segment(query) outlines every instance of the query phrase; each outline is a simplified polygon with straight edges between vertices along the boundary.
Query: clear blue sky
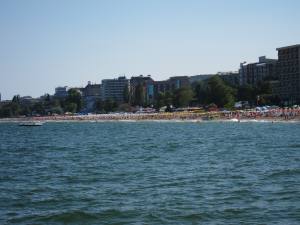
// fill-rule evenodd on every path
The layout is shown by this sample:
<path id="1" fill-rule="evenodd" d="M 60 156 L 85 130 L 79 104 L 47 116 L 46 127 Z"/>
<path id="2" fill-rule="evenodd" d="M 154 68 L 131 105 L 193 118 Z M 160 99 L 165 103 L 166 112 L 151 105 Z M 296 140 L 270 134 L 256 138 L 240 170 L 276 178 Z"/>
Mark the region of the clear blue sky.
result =
<path id="1" fill-rule="evenodd" d="M 47 93 L 53 94 L 56 86 L 64 85 L 71 86 L 84 86 L 89 81 L 100 83 L 102 78 L 113 78 L 123 74 L 128 77 L 141 74 L 151 74 L 154 79 L 159 80 L 165 79 L 170 76 L 215 73 L 219 71 L 238 70 L 239 63 L 243 61 L 251 62 L 256 61 L 258 56 L 265 55 L 272 58 L 277 58 L 276 47 L 300 43 L 300 1 L 296 0 L 188 0 L 94 0 L 18 0 L 0 0 L 0 90 L 3 99 L 10 99 L 15 94 L 37 96 Z"/>

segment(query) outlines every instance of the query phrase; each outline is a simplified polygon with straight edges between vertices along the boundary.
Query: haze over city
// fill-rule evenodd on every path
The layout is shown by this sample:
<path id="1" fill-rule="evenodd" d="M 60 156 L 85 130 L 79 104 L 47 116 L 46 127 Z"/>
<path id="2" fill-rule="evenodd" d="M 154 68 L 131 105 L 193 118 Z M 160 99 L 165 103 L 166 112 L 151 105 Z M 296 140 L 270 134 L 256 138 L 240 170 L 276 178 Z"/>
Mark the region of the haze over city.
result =
<path id="1" fill-rule="evenodd" d="M 270 58 L 277 58 L 276 47 L 300 43 L 299 14 L 300 2 L 296 0 L 282 1 L 257 1 L 227 1 L 223 0 L 215 1 L 131 1 L 49 1 L 9 1 L 1 0 L 0 5 L 0 91 L 3 99 L 11 99 L 14 94 L 27 95 L 37 97 L 46 93 L 53 94 L 55 87 L 64 85 L 73 86 L 85 86 L 88 80 L 99 84 L 103 78 L 113 78 L 123 74 L 129 77 L 142 74 L 146 75 L 151 74 L 155 80 L 162 80 L 172 76 L 204 74 L 226 71 L 238 70 L 240 62 L 248 62 L 257 61 L 258 56 L 265 55 Z"/>

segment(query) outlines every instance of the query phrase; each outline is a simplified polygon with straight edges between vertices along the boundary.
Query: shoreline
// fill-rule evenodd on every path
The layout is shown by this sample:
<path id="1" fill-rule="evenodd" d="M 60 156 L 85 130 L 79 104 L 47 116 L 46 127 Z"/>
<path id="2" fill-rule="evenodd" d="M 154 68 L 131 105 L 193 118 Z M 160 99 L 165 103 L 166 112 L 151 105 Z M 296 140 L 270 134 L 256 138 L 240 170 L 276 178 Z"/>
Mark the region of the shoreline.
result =
<path id="1" fill-rule="evenodd" d="M 198 122 L 196 123 L 205 122 L 264 122 L 273 123 L 277 122 L 288 123 L 288 122 L 293 123 L 300 122 L 300 115 L 288 116 L 290 117 L 282 116 L 272 116 L 268 115 L 258 116 L 253 117 L 241 115 L 225 115 L 221 113 L 204 113 L 199 114 L 195 113 L 153 113 L 151 114 L 106 114 L 84 115 L 74 115 L 54 116 L 32 117 L 5 118 L 0 119 L 0 123 L 18 123 L 31 121 L 52 122 L 148 122 Z"/>

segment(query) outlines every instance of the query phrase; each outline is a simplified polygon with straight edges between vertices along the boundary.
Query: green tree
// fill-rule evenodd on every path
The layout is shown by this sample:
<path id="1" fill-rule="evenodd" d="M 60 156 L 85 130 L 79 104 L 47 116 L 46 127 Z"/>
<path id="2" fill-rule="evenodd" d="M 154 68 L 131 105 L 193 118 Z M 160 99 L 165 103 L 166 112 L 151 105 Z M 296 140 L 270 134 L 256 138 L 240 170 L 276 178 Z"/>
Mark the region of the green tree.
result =
<path id="1" fill-rule="evenodd" d="M 53 106 L 50 110 L 52 114 L 59 114 L 59 115 L 63 114 L 63 110 L 62 107 L 58 106 Z"/>
<path id="2" fill-rule="evenodd" d="M 19 116 L 21 112 L 20 97 L 19 95 L 15 95 L 14 97 L 13 95 L 13 98 L 10 104 L 9 105 L 9 106 L 11 109 L 12 116 Z"/>
<path id="3" fill-rule="evenodd" d="M 50 94 L 47 93 L 43 96 L 41 97 L 43 98 L 45 102 L 50 102 L 51 101 L 51 97 Z"/>
<path id="4" fill-rule="evenodd" d="M 222 79 L 218 76 L 212 76 L 208 81 L 208 98 L 210 103 L 215 103 L 217 106 L 222 107 L 230 108 L 233 107 L 235 98 L 234 99 L 235 90 L 229 86 L 226 85 Z"/>
<path id="5" fill-rule="evenodd" d="M 187 87 L 183 88 L 180 88 L 175 90 L 174 95 L 174 100 L 173 98 L 174 106 L 177 107 L 185 107 L 189 106 L 190 103 L 193 99 L 194 94 L 191 88 Z"/>
<path id="6" fill-rule="evenodd" d="M 21 113 L 19 114 L 24 115 L 28 116 L 32 114 L 32 108 L 31 110 L 30 106 L 26 105 L 22 107 L 21 108 Z"/>
<path id="7" fill-rule="evenodd" d="M 57 99 L 52 99 L 51 102 L 50 106 L 51 104 L 51 107 L 61 107 L 61 102 Z"/>
<path id="8" fill-rule="evenodd" d="M 266 81 L 259 83 L 258 87 L 259 91 L 258 89 L 259 94 L 263 95 L 264 94 L 272 94 L 272 90 L 271 83 L 269 81 Z"/>
<path id="9" fill-rule="evenodd" d="M 158 109 L 164 106 L 165 106 L 165 94 L 161 92 L 159 92 L 156 98 L 156 102 L 155 105 L 156 109 Z"/>
<path id="10" fill-rule="evenodd" d="M 169 92 L 171 91 L 166 91 L 168 92 L 165 92 L 164 97 L 164 105 L 168 107 L 170 107 L 172 105 L 173 99 L 173 93 Z"/>
<path id="11" fill-rule="evenodd" d="M 145 104 L 145 92 L 144 87 L 142 83 L 141 83 L 137 85 L 135 89 L 134 98 L 134 104 L 140 106 L 144 106 Z"/>
<path id="12" fill-rule="evenodd" d="M 241 101 L 248 101 L 251 105 L 255 104 L 256 100 L 256 97 L 258 93 L 256 88 L 253 87 L 249 85 L 243 85 L 238 88 L 237 97 L 238 100 Z"/>
<path id="13" fill-rule="evenodd" d="M 12 99 L 12 103 L 20 104 L 20 95 L 14 95 Z"/>
<path id="14" fill-rule="evenodd" d="M 69 107 L 71 103 L 75 104 L 76 106 L 75 112 L 79 112 L 82 109 L 83 103 L 82 97 L 80 93 L 75 89 L 71 89 L 68 91 L 68 95 L 66 101 L 66 105 L 67 109 Z M 69 111 L 68 109 L 67 111 Z"/>
<path id="15" fill-rule="evenodd" d="M 104 108 L 105 112 L 111 112 L 115 111 L 117 107 L 117 103 L 111 99 L 106 99 L 108 100 L 105 100 L 104 104 Z"/>
<path id="16" fill-rule="evenodd" d="M 42 115 L 44 115 L 46 110 L 45 109 L 45 108 L 42 102 L 38 102 L 34 104 L 32 108 L 32 112 Z"/>
<path id="17" fill-rule="evenodd" d="M 209 98 L 208 93 L 207 84 L 205 82 L 201 81 L 197 82 L 194 88 L 195 97 L 198 104 L 199 104 L 203 105 L 208 103 L 208 96 Z"/>
<path id="18" fill-rule="evenodd" d="M 1 118 L 5 118 L 12 117 L 13 115 L 12 109 L 11 108 L 9 104 L 7 104 L 3 106 L 0 108 L 0 116 Z"/>
<path id="19" fill-rule="evenodd" d="M 129 103 L 130 101 L 130 97 L 129 88 L 127 84 L 124 88 L 123 93 L 124 103 Z"/>
<path id="20" fill-rule="evenodd" d="M 125 112 L 132 112 L 133 110 L 130 104 L 126 103 L 122 103 L 124 104 L 120 104 L 118 107 L 118 111 Z"/>
<path id="21" fill-rule="evenodd" d="M 77 107 L 78 107 L 76 103 L 72 102 L 68 102 L 70 103 L 67 103 L 65 111 L 66 110 L 68 112 L 74 113 L 77 112 Z"/>
<path id="22" fill-rule="evenodd" d="M 155 104 L 155 108 L 158 109 L 159 109 L 164 106 L 168 106 L 167 107 L 171 112 L 171 107 L 173 103 L 174 99 L 173 98 L 173 93 L 172 93 L 168 91 L 164 93 L 163 92 L 159 92 L 156 98 Z"/>
<path id="23" fill-rule="evenodd" d="M 95 102 L 95 106 L 94 107 L 97 113 L 101 113 L 105 112 L 104 105 L 105 103 L 101 100 L 100 99 Z"/>

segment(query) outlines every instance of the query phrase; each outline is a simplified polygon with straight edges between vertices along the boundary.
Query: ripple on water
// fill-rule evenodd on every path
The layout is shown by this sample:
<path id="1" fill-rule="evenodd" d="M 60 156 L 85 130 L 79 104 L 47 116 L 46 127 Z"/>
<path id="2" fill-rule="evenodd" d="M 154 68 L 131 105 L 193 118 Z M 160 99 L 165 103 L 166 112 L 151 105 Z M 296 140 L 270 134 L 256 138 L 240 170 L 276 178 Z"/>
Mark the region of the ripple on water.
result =
<path id="1" fill-rule="evenodd" d="M 111 224 L 273 224 L 299 224 L 300 206 L 300 157 L 299 126 L 295 124 L 272 123 L 176 123 L 168 121 L 168 123 L 146 122 L 124 123 L 113 122 L 99 123 L 47 123 L 39 129 L 22 129 L 14 124 L 0 124 L 0 148 L 0 224 Z"/>

